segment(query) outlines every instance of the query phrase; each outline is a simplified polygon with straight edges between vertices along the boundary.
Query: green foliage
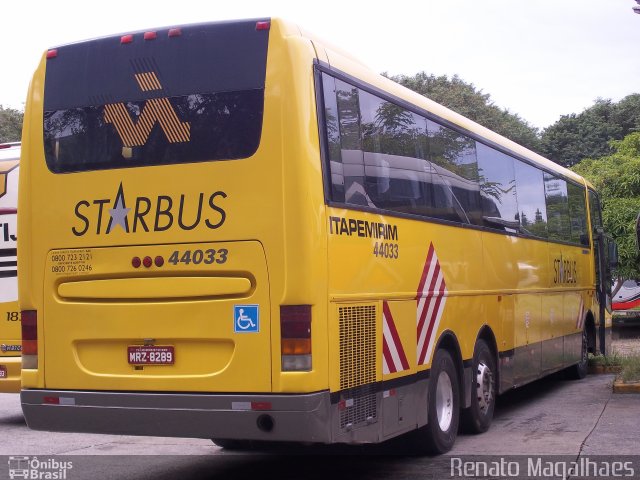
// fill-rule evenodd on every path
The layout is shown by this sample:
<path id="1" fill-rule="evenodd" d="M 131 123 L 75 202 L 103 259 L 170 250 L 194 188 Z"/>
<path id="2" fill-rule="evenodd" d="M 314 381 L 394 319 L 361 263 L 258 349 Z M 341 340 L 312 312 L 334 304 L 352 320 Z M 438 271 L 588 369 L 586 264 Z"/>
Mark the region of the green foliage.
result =
<path id="1" fill-rule="evenodd" d="M 615 240 L 618 244 L 619 252 L 619 266 L 616 272 L 618 276 L 625 278 L 640 278 L 640 271 L 639 267 L 640 257 L 635 235 L 636 218 L 640 210 L 640 132 L 627 135 L 623 140 L 612 142 L 613 154 L 601 158 L 584 160 L 571 169 L 588 179 L 596 188 L 600 194 L 602 202 L 604 228 Z"/>
<path id="2" fill-rule="evenodd" d="M 611 355 L 599 355 L 601 354 L 594 355 L 590 353 L 588 356 L 588 361 L 589 365 L 595 366 L 616 367 L 621 367 L 623 360 L 623 358 L 615 352 Z"/>
<path id="3" fill-rule="evenodd" d="M 640 382 L 640 357 L 636 356 L 629 356 L 623 358 L 622 363 L 622 371 L 620 377 L 624 383 L 629 383 Z"/>
<path id="4" fill-rule="evenodd" d="M 597 99 L 593 106 L 578 114 L 564 115 L 555 123 L 544 130 L 541 136 L 541 147 L 544 155 L 560 164 L 568 167 L 576 164 L 585 158 L 598 158 L 613 153 L 611 140 L 620 140 L 630 133 L 640 130 L 640 94 L 632 94 L 615 103 L 608 99 Z"/>
<path id="5" fill-rule="evenodd" d="M 467 83 L 455 75 L 449 79 L 446 75 L 440 76 L 430 75 L 425 72 L 420 72 L 413 76 L 400 75 L 389 77 L 389 78 L 418 93 L 459 113 L 496 132 L 536 152 L 542 151 L 538 130 L 517 115 L 496 106 L 491 99 L 490 95 L 476 89 L 473 84 Z"/>
<path id="6" fill-rule="evenodd" d="M 5 108 L 0 104 L 0 143 L 21 141 L 21 134 L 23 119 L 23 113 L 17 110 L 9 108 Z"/>

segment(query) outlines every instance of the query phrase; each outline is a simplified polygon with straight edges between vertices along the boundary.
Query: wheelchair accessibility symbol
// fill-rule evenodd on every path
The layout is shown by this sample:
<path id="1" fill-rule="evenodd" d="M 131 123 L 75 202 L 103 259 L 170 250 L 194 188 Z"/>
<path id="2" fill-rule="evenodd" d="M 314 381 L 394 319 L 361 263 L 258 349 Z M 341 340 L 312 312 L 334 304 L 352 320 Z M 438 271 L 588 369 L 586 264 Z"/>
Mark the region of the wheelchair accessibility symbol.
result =
<path id="1" fill-rule="evenodd" d="M 254 333 L 259 332 L 259 305 L 234 305 L 234 331 L 237 333 Z"/>

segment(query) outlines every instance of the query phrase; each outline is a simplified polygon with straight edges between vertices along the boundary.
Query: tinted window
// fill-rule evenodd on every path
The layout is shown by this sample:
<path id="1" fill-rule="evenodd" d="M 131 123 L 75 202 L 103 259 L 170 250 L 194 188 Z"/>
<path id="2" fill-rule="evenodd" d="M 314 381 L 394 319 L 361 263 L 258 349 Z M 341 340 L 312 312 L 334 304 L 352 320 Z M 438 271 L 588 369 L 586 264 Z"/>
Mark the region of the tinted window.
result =
<path id="1" fill-rule="evenodd" d="M 339 201 L 344 202 L 344 177 L 341 157 L 340 128 L 338 118 L 338 110 L 336 98 L 336 91 L 334 78 L 323 73 L 322 75 L 324 98 L 324 112 L 326 129 L 327 147 L 327 152 L 330 162 L 331 184 L 331 198 L 335 201 Z"/>
<path id="2" fill-rule="evenodd" d="M 427 215 L 432 213 L 428 207 L 431 187 L 431 170 L 428 161 L 424 159 L 426 143 L 426 124 L 425 119 L 360 89 L 359 94 L 361 117 L 362 141 L 364 152 L 366 190 L 376 207 L 400 212 Z"/>
<path id="3" fill-rule="evenodd" d="M 340 137 L 341 156 L 344 180 L 344 201 L 348 204 L 371 207 L 375 206 L 365 188 L 365 176 L 360 127 L 359 93 L 357 88 L 340 80 L 336 80 L 336 91 Z"/>
<path id="4" fill-rule="evenodd" d="M 337 202 L 423 216 L 460 223 L 470 223 L 509 233 L 516 233 L 566 242 L 588 245 L 584 189 L 512 157 L 460 133 L 359 88 L 323 73 L 323 83 L 327 149 L 331 178 L 331 199 Z"/>
<path id="5" fill-rule="evenodd" d="M 545 195 L 547 207 L 547 215 L 549 238 L 553 240 L 564 241 L 568 242 L 571 241 L 571 232 L 568 202 L 567 184 L 566 181 L 546 172 L 544 173 Z"/>
<path id="6" fill-rule="evenodd" d="M 477 153 L 483 220 L 486 226 L 510 232 L 517 232 L 519 228 L 519 219 L 516 195 L 516 184 L 513 158 L 482 144 L 477 142 Z"/>
<path id="7" fill-rule="evenodd" d="M 427 119 L 427 128 L 429 140 L 429 157 L 434 167 L 434 206 L 439 210 L 452 210 L 459 217 L 459 221 L 466 223 L 482 224 L 482 214 L 480 204 L 480 192 L 478 182 L 478 169 L 476 157 L 475 142 L 469 138 Z"/>
<path id="8" fill-rule="evenodd" d="M 579 243 L 586 246 L 589 246 L 588 232 L 586 210 L 585 188 L 569 182 L 567 182 L 568 200 L 570 223 L 571 242 L 575 243 Z"/>
<path id="9" fill-rule="evenodd" d="M 113 168 L 245 158 L 252 155 L 259 145 L 263 113 L 268 31 L 255 31 L 255 20 L 183 26 L 179 37 L 169 37 L 166 29 L 160 29 L 154 41 L 142 41 L 143 32 L 135 33 L 132 44 L 120 44 L 120 35 L 58 47 L 58 56 L 47 61 L 44 91 L 44 122 L 45 158 L 50 169 L 56 173 Z"/>
<path id="10" fill-rule="evenodd" d="M 542 171 L 532 166 L 518 160 L 514 160 L 514 166 L 516 182 L 516 192 L 520 224 L 520 229 L 522 233 L 544 238 L 548 237 L 547 228 L 547 219 L 543 175 Z"/>
<path id="11" fill-rule="evenodd" d="M 163 99 L 162 103 L 152 104 L 144 101 L 105 106 L 77 108 L 44 113 L 44 135 L 45 157 L 50 170 L 57 173 L 153 165 L 247 158 L 256 151 L 260 140 L 263 111 L 263 90 L 214 94 L 199 94 Z"/>

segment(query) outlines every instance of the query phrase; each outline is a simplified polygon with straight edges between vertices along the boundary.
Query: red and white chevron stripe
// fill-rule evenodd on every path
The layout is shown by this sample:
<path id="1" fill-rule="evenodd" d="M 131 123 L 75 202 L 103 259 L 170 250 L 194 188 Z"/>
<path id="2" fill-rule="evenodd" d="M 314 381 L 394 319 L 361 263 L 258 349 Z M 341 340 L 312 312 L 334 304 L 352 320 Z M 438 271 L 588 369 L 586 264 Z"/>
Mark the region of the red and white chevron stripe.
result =
<path id="1" fill-rule="evenodd" d="M 431 357 L 434 342 L 446 301 L 447 290 L 445 280 L 432 242 L 429 249 L 418 288 L 417 293 L 417 359 L 418 365 L 425 365 Z"/>
<path id="2" fill-rule="evenodd" d="M 584 300 L 582 296 L 583 295 L 581 295 L 579 307 L 578 311 L 578 315 L 576 325 L 576 329 L 582 330 L 582 329 L 584 325 L 585 314 L 584 309 Z"/>
<path id="3" fill-rule="evenodd" d="M 383 373 L 386 374 L 407 370 L 409 369 L 409 364 L 405 353 L 387 301 L 383 301 Z"/>

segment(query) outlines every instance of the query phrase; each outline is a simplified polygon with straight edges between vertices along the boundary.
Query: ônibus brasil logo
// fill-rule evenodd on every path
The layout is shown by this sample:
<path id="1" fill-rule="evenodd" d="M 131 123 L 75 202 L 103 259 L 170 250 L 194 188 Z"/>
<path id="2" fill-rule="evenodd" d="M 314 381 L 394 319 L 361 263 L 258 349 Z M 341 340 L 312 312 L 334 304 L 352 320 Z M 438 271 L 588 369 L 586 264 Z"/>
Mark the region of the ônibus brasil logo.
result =
<path id="1" fill-rule="evenodd" d="M 199 193 L 174 195 L 138 196 L 132 199 L 126 197 L 124 187 L 121 182 L 113 198 L 84 199 L 77 202 L 74 211 L 77 221 L 70 229 L 75 236 L 83 236 L 88 233 L 109 234 L 118 230 L 128 233 L 145 232 L 161 232 L 175 227 L 188 232 L 202 225 L 210 229 L 216 229 L 222 226 L 226 219 L 226 211 L 221 204 L 228 196 L 223 190 L 210 193 Z"/>
<path id="2" fill-rule="evenodd" d="M 53 458 L 48 458 L 41 461 L 38 457 L 20 456 L 9 456 L 8 462 L 9 474 L 9 479 L 13 479 L 54 480 L 64 480 L 68 479 L 68 471 L 73 469 L 73 461 L 63 461 Z"/>

